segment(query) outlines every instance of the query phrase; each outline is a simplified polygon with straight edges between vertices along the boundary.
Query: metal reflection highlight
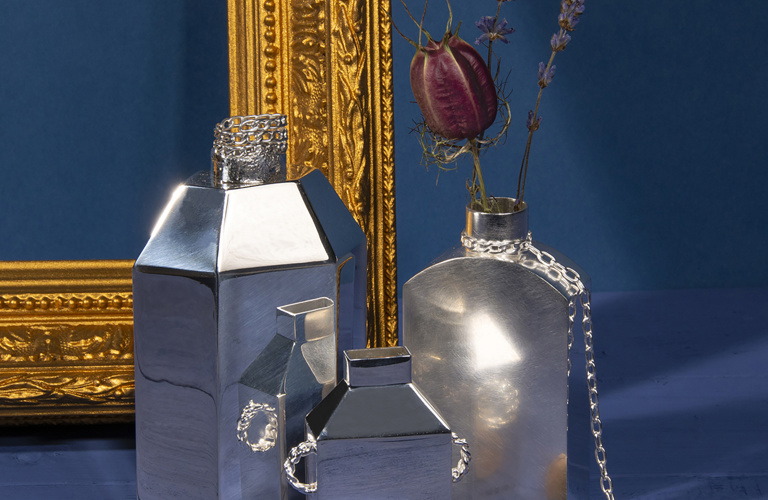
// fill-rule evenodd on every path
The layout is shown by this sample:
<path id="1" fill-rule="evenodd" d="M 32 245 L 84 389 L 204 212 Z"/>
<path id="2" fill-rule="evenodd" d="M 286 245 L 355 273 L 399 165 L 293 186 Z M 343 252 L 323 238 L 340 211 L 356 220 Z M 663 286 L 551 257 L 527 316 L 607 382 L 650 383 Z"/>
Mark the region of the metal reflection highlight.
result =
<path id="1" fill-rule="evenodd" d="M 473 346 L 472 353 L 475 369 L 481 372 L 489 369 L 507 366 L 519 362 L 521 358 L 520 354 L 510 339 L 489 314 L 484 313 L 473 317 L 470 321 L 470 328 L 475 332 L 471 335 Z"/>

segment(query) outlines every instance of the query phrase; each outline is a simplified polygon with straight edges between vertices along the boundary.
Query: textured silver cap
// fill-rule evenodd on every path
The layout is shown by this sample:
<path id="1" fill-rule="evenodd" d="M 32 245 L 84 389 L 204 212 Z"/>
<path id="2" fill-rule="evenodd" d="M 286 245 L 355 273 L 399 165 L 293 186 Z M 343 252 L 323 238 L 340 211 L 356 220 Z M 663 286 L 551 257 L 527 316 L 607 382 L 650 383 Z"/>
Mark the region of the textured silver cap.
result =
<path id="1" fill-rule="evenodd" d="M 215 139 L 212 151 L 212 167 L 214 184 L 219 187 L 230 188 L 286 181 L 286 162 L 285 155 L 287 148 L 287 116 L 279 114 L 240 116 L 231 117 L 216 125 L 214 132 Z"/>

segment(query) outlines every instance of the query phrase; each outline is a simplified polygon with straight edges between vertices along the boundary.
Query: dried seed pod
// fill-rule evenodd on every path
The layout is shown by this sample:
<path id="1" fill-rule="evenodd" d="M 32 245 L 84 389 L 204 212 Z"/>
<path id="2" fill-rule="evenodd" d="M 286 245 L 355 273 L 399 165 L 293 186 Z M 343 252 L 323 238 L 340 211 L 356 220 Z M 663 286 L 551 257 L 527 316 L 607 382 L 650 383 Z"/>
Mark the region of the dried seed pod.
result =
<path id="1" fill-rule="evenodd" d="M 430 38 L 426 45 L 418 48 L 410 66 L 410 80 L 413 93 L 429 128 L 437 134 L 448 139 L 458 140 L 476 137 L 492 125 L 496 117 L 498 104 L 495 85 L 489 69 L 482 57 L 472 46 L 457 36 L 449 33 L 438 43 Z"/>

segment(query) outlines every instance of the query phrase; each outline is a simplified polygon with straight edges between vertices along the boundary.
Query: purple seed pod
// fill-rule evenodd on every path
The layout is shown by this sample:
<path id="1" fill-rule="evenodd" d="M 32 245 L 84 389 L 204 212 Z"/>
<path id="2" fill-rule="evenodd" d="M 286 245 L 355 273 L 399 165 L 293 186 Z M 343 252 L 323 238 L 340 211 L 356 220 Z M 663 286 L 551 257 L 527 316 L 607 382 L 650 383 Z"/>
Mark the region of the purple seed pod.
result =
<path id="1" fill-rule="evenodd" d="M 459 140 L 477 137 L 494 123 L 497 112 L 497 96 L 494 82 L 489 69 L 483 59 L 475 49 L 456 35 L 448 35 L 438 43 L 430 39 L 426 46 L 420 47 L 413 58 L 410 69 L 410 80 L 412 91 L 427 124 L 432 131 L 446 139 Z"/>

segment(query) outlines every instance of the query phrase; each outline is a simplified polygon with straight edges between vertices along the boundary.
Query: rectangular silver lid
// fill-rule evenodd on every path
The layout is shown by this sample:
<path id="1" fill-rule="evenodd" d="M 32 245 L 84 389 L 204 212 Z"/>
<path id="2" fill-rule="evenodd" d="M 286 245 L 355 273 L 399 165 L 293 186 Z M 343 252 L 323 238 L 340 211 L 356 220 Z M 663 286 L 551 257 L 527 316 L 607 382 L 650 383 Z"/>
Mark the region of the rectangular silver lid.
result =
<path id="1" fill-rule="evenodd" d="M 350 387 L 380 386 L 402 384 L 407 384 L 411 382 L 411 354 L 405 347 L 397 346 L 395 347 L 349 350 L 345 351 L 345 380 Z"/>

